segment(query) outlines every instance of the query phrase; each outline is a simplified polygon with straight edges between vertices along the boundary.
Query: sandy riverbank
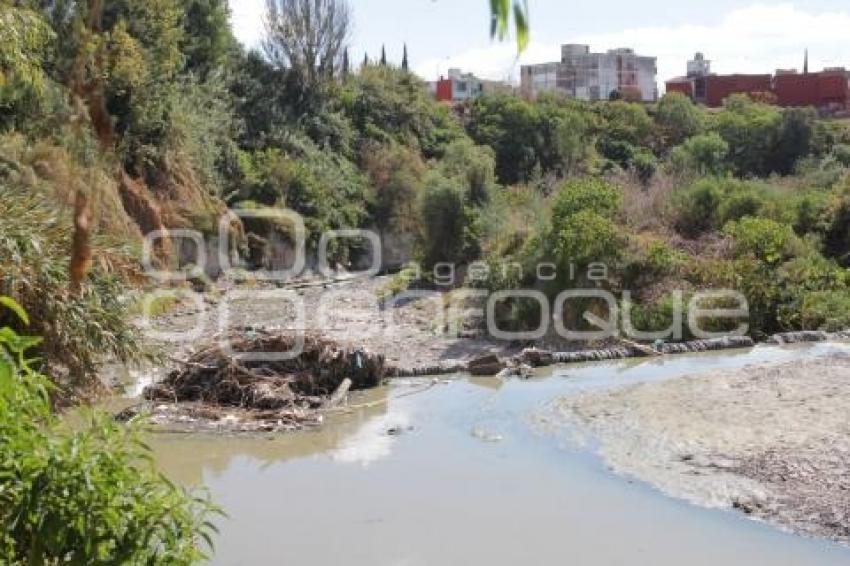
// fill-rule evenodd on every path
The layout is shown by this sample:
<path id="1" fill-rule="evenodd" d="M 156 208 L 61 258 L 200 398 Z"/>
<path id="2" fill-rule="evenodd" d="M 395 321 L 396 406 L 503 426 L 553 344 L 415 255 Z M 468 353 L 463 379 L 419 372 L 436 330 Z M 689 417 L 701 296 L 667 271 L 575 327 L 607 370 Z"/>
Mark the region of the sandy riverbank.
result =
<path id="1" fill-rule="evenodd" d="M 557 400 L 547 418 L 576 425 L 582 439 L 597 439 L 602 457 L 615 471 L 644 480 L 669 494 L 706 506 L 733 508 L 799 533 L 850 542 L 850 351 L 823 358 L 778 365 L 762 365 L 567 397 Z"/>

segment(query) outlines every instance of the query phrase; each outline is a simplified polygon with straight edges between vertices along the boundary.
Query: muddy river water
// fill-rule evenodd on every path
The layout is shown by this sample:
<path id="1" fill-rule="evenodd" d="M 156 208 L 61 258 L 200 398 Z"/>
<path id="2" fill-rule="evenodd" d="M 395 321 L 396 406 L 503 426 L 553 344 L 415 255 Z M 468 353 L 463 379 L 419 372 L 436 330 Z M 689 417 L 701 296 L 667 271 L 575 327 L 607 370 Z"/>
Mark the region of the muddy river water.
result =
<path id="1" fill-rule="evenodd" d="M 822 344 L 790 347 L 758 347 L 752 350 L 550 368 L 530 381 L 455 377 L 435 384 L 428 380 L 399 380 L 382 389 L 355 395 L 351 403 L 362 408 L 331 417 L 323 429 L 273 437 L 156 434 L 151 441 L 162 469 L 170 478 L 187 485 L 205 485 L 228 514 L 219 524 L 214 564 L 421 565 L 480 564 L 677 565 L 803 565 L 850 564 L 850 549 L 833 543 L 791 535 L 728 510 L 705 509 L 668 497 L 646 485 L 611 473 L 591 449 L 581 449 L 565 441 L 565 436 L 535 427 L 534 415 L 555 398 L 572 392 L 611 387 L 769 361 L 779 362 L 818 356 L 847 346 Z"/>

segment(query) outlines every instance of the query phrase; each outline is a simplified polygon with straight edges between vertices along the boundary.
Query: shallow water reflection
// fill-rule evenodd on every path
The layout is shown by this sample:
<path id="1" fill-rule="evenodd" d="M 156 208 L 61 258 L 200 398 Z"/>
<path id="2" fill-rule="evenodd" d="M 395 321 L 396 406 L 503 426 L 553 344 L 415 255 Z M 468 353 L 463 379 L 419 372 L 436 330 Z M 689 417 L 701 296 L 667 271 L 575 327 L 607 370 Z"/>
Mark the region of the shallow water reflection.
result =
<path id="1" fill-rule="evenodd" d="M 556 438 L 538 435 L 528 425 L 528 417 L 554 398 L 570 392 L 667 378 L 692 372 L 819 355 L 844 346 L 823 344 L 791 347 L 761 347 L 754 350 L 551 368 L 529 381 L 495 381 L 491 379 L 460 379 L 432 385 L 427 381 L 397 381 L 390 387 L 357 395 L 353 402 L 362 408 L 332 417 L 322 430 L 268 437 L 157 435 L 152 440 L 159 461 L 167 475 L 186 484 L 205 484 L 230 516 L 222 522 L 214 564 L 410 564 L 650 564 L 655 565 L 850 564 L 849 549 L 821 541 L 803 539 L 748 520 L 732 512 L 701 509 L 667 497 L 643 485 L 613 476 L 591 455 L 562 447 Z"/>

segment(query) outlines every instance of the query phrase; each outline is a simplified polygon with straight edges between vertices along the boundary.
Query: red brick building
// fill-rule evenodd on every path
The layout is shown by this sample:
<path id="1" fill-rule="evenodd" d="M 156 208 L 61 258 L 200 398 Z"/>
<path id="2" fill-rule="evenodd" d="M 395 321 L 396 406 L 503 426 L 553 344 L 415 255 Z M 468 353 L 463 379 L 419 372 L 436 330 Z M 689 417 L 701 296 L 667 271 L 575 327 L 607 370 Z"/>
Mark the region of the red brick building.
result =
<path id="1" fill-rule="evenodd" d="M 696 58 L 688 63 L 689 76 L 672 79 L 666 83 L 667 92 L 680 92 L 709 107 L 719 107 L 727 97 L 733 94 L 746 94 L 753 95 L 766 94 L 780 106 L 792 107 L 811 106 L 825 110 L 850 110 L 850 74 L 843 68 L 828 69 L 816 73 L 789 71 L 777 71 L 775 76 L 767 74 L 747 74 L 717 75 L 710 72 L 710 62 L 704 59 L 700 53 Z"/>
<path id="2" fill-rule="evenodd" d="M 694 87 L 694 80 L 687 77 L 677 77 L 679 78 L 672 79 L 666 82 L 666 92 L 669 93 L 678 92 L 693 99 L 695 98 Z"/>
<path id="3" fill-rule="evenodd" d="M 770 74 L 759 75 L 733 74 L 735 75 L 711 75 L 705 78 L 705 104 L 710 107 L 720 107 L 725 99 L 734 94 L 752 94 L 772 92 L 772 78 Z"/>
<path id="4" fill-rule="evenodd" d="M 847 108 L 850 97 L 850 82 L 848 82 L 848 73 L 843 69 L 828 70 L 817 73 L 799 74 L 795 73 L 778 73 L 774 79 L 774 91 L 780 106 L 814 106 L 820 108 L 832 107 L 841 108 Z"/>
<path id="5" fill-rule="evenodd" d="M 768 93 L 773 91 L 772 75 L 757 75 L 736 74 L 732 75 L 715 75 L 688 77 L 679 77 L 666 82 L 666 92 L 679 92 L 688 96 L 697 102 L 710 107 L 720 107 L 725 99 L 733 94 L 745 94 L 754 95 L 758 93 Z"/>

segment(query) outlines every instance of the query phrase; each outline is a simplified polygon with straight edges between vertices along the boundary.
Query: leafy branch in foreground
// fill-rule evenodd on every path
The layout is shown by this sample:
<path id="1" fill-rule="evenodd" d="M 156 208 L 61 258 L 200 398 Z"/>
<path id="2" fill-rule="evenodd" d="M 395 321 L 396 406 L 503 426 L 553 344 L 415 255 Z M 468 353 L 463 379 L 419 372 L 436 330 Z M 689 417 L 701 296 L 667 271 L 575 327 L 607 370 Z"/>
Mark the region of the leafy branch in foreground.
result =
<path id="1" fill-rule="evenodd" d="M 154 470 L 150 450 L 142 443 L 138 423 L 125 428 L 117 425 L 106 415 L 91 414 L 84 426 L 72 429 L 51 413 L 48 391 L 52 386 L 45 377 L 35 372 L 26 352 L 39 344 L 40 339 L 21 336 L 7 326 L 0 329 L 0 510 L 0 560 L 5 564 L 193 564 L 207 558 L 201 548 L 202 540 L 211 548 L 215 526 L 207 519 L 219 511 L 205 498 L 196 497 L 173 485 Z M 25 311 L 11 299 L 0 297 L 0 305 L 8 308 L 25 326 L 29 321 Z"/>
<path id="2" fill-rule="evenodd" d="M 527 48 L 530 38 L 530 31 L 528 15 L 529 13 L 527 0 L 514 0 L 512 4 L 510 0 L 490 0 L 491 12 L 491 37 L 497 38 L 501 41 L 505 39 L 508 33 L 510 20 L 512 15 L 514 20 L 518 52 L 521 53 Z"/>

